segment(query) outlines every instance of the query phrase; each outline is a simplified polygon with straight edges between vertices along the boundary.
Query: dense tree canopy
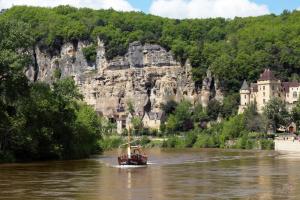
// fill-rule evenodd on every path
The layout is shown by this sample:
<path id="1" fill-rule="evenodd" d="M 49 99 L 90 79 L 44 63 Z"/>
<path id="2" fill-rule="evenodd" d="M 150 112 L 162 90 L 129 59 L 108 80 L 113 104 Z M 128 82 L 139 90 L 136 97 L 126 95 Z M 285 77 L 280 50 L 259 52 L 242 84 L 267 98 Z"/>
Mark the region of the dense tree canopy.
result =
<path id="1" fill-rule="evenodd" d="M 25 67 L 30 65 L 31 59 L 30 51 L 34 43 L 31 32 L 30 26 L 20 21 L 0 19 L 0 161 L 56 159 L 78 158 L 87 156 L 95 152 L 100 150 L 97 145 L 97 141 L 101 138 L 101 132 L 102 126 L 99 118 L 93 109 L 86 105 L 77 102 L 83 97 L 79 92 L 73 80 L 69 78 L 57 81 L 51 86 L 45 83 L 30 83 L 24 73 Z"/>
<path id="2" fill-rule="evenodd" d="M 82 99 L 72 79 L 60 80 L 61 72 L 56 70 L 54 77 L 56 82 L 51 86 L 44 83 L 30 83 L 24 74 L 25 67 L 31 66 L 33 48 L 37 45 L 46 50 L 53 56 L 59 53 L 61 47 L 64 42 L 72 42 L 76 44 L 79 40 L 91 41 L 91 45 L 85 48 L 83 52 L 89 63 L 94 63 L 96 59 L 96 43 L 98 38 L 104 41 L 106 48 L 106 58 L 110 59 L 126 53 L 129 43 L 139 40 L 143 43 L 156 43 L 173 52 L 175 58 L 183 65 L 188 58 L 192 66 L 193 77 L 196 83 L 200 83 L 208 67 L 220 82 L 223 90 L 230 94 L 225 97 L 223 105 L 216 101 L 210 101 L 207 109 L 203 109 L 200 105 L 194 106 L 184 101 L 178 104 L 174 102 L 169 102 L 161 107 L 166 111 L 168 118 L 165 129 L 171 133 L 176 132 L 187 131 L 209 120 L 215 120 L 220 116 L 229 119 L 222 124 L 205 130 L 197 139 L 196 145 L 212 147 L 226 145 L 225 141 L 241 137 L 240 146 L 246 147 L 253 131 L 265 131 L 267 121 L 275 129 L 289 121 L 289 116 L 282 102 L 275 99 L 270 101 L 265 110 L 265 116 L 259 116 L 255 110 L 248 109 L 244 115 L 236 115 L 239 96 L 235 93 L 239 90 L 242 80 L 246 79 L 252 81 L 257 79 L 263 68 L 267 67 L 275 71 L 277 77 L 282 79 L 300 80 L 300 11 L 286 12 L 278 16 L 272 14 L 258 17 L 238 18 L 231 20 L 221 18 L 180 20 L 163 18 L 138 12 L 117 12 L 113 10 L 95 10 L 84 8 L 79 9 L 68 6 L 60 6 L 53 8 L 47 8 L 20 6 L 16 6 L 0 14 L 0 160 L 23 160 L 59 158 L 71 158 L 84 157 L 98 150 L 97 140 L 102 137 L 100 133 L 109 132 L 114 128 L 109 125 L 105 125 L 89 106 L 78 102 Z M 299 104 L 293 111 L 293 120 L 300 122 Z M 196 135 L 192 133 L 187 146 L 191 146 L 196 140 Z M 140 128 L 141 120 L 136 118 L 136 127 Z M 202 145 L 206 141 L 210 145 Z"/>
<path id="3" fill-rule="evenodd" d="M 180 20 L 163 18 L 138 12 L 117 12 L 113 10 L 95 10 L 84 8 L 79 9 L 68 6 L 59 6 L 52 9 L 20 6 L 16 6 L 5 12 L 0 18 L 13 20 L 29 24 L 36 44 L 49 47 L 52 53 L 57 53 L 63 42 L 68 41 L 75 42 L 79 40 L 87 40 L 96 42 L 98 36 L 105 42 L 108 59 L 125 54 L 129 43 L 138 40 L 144 43 L 157 43 L 173 51 L 176 59 L 182 63 L 189 59 L 193 67 L 194 79 L 200 82 L 207 68 L 211 69 L 214 75 L 219 78 L 224 89 L 228 91 L 237 91 L 243 79 L 256 80 L 262 69 L 268 67 L 275 71 L 280 78 L 292 77 L 299 80 L 300 60 L 300 15 L 300 11 L 286 12 L 278 16 L 272 14 L 258 17 L 238 18 L 231 20 L 221 18 L 211 19 L 196 19 Z M 93 46 L 85 51 L 89 61 L 94 61 L 95 57 Z"/>

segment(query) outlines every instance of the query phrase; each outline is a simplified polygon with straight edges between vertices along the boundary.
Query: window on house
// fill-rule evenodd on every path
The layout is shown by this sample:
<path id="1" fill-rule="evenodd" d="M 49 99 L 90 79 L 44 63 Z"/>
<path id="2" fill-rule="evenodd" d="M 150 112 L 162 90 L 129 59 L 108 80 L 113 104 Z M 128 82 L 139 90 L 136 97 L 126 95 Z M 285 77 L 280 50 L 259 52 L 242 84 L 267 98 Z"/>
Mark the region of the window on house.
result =
<path id="1" fill-rule="evenodd" d="M 263 92 L 263 96 L 265 96 L 265 92 Z"/>
<path id="2" fill-rule="evenodd" d="M 263 86 L 263 90 L 265 90 L 265 86 Z"/>
<path id="3" fill-rule="evenodd" d="M 297 92 L 293 92 L 293 98 L 297 98 Z"/>
<path id="4" fill-rule="evenodd" d="M 263 103 L 267 102 L 265 101 L 267 100 L 263 99 Z"/>
<path id="5" fill-rule="evenodd" d="M 246 100 L 247 96 L 247 95 L 244 96 Z"/>
<path id="6" fill-rule="evenodd" d="M 276 89 L 274 88 L 276 87 L 272 86 L 272 90 Z"/>

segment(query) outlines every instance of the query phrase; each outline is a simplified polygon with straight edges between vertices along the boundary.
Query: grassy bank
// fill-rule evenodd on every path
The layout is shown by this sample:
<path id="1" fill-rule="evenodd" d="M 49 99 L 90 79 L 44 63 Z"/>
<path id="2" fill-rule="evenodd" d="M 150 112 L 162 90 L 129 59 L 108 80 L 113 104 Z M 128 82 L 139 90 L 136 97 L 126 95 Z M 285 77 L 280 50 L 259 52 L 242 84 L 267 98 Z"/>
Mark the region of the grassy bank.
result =
<path id="1" fill-rule="evenodd" d="M 183 135 L 179 135 L 160 137 L 161 138 L 155 137 L 142 136 L 134 139 L 133 146 L 138 144 L 146 148 L 207 148 L 221 148 L 244 149 L 271 150 L 274 149 L 274 144 L 273 140 L 269 139 L 261 138 L 256 138 L 257 134 L 252 133 L 235 139 L 230 140 L 222 141 L 222 138 L 215 135 L 201 134 L 196 134 L 191 132 Z M 127 138 L 123 136 L 108 136 L 99 142 L 101 149 L 106 150 L 111 150 L 119 147 L 126 143 Z"/>
<path id="2" fill-rule="evenodd" d="M 274 144 L 273 140 L 260 138 L 261 139 L 251 138 L 245 136 L 233 140 L 229 140 L 224 143 L 218 138 L 214 136 L 204 134 L 194 135 L 190 134 L 192 135 L 182 136 L 173 136 L 168 138 L 162 143 L 162 147 L 165 148 L 221 148 L 244 149 L 249 149 L 266 150 L 270 150 L 274 149 Z"/>

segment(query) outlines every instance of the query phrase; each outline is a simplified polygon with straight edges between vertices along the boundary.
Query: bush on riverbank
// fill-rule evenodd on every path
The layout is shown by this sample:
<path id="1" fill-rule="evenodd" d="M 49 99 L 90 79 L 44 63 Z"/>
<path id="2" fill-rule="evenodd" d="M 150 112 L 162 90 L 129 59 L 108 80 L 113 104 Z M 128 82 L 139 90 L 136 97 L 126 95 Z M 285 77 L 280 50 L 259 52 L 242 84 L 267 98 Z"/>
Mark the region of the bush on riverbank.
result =
<path id="1" fill-rule="evenodd" d="M 184 148 L 185 146 L 185 140 L 184 140 L 185 138 L 184 137 L 176 136 L 172 136 L 170 137 L 166 140 L 163 142 L 162 147 L 165 148 Z"/>
<path id="2" fill-rule="evenodd" d="M 266 139 L 262 139 L 260 140 L 259 140 L 261 147 L 262 150 L 273 150 L 274 148 L 274 142 L 275 141 Z"/>
<path id="3" fill-rule="evenodd" d="M 100 141 L 99 139 L 98 144 L 99 148 L 103 150 L 104 151 L 111 150 L 115 148 L 117 148 L 124 143 L 124 139 L 126 139 L 118 135 L 113 135 L 111 136 L 104 136 Z"/>

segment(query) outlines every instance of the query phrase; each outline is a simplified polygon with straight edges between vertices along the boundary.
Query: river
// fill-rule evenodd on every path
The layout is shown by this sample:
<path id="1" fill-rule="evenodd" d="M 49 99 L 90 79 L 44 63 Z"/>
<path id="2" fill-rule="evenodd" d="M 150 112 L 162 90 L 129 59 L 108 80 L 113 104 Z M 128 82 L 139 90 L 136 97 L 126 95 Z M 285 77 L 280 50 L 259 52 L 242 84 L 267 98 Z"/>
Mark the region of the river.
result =
<path id="1" fill-rule="evenodd" d="M 85 160 L 41 162 L 22 164 L 8 164 L 0 165 L 0 199 L 56 199 L 111 200 L 122 200 L 131 199 L 136 200 L 153 199 L 157 200 L 214 199 L 300 199 L 300 155 L 282 154 L 272 151 L 248 151 L 236 150 L 202 149 L 170 150 L 148 149 L 150 163 L 147 167 L 131 168 L 120 168 L 116 164 L 117 151 L 106 152 L 102 155 Z"/>

